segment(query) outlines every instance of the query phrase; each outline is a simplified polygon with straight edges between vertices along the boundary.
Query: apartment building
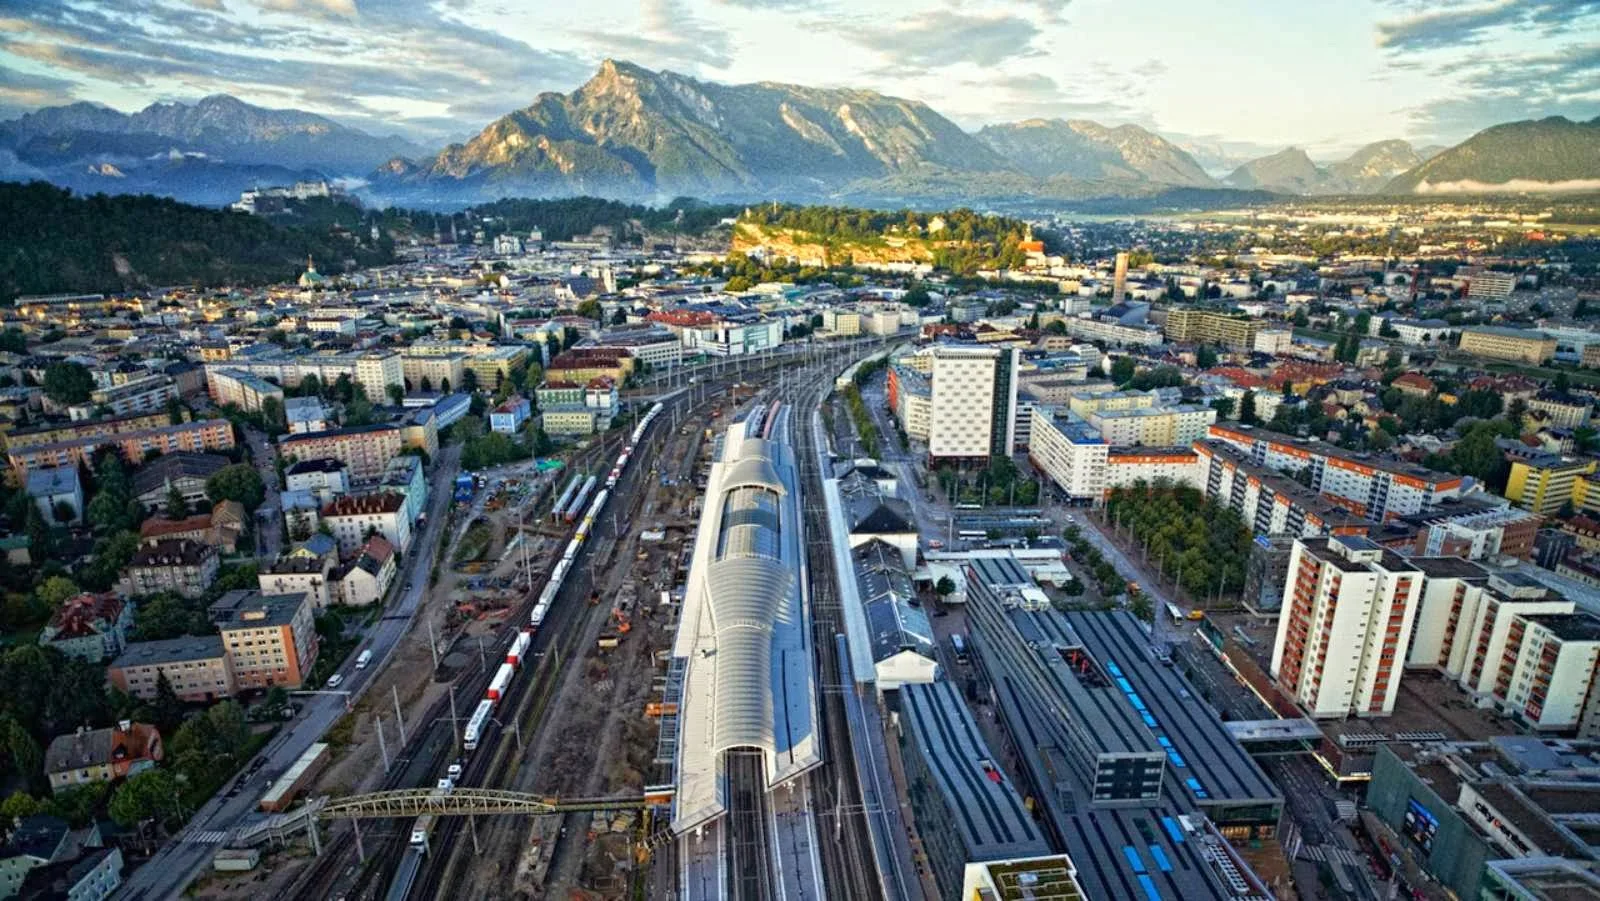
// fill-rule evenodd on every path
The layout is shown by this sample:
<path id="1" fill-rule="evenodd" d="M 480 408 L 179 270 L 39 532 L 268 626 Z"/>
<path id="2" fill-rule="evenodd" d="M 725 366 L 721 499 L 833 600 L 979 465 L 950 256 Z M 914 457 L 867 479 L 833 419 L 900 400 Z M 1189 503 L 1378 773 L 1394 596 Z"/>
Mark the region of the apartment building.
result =
<path id="1" fill-rule="evenodd" d="M 1205 437 L 1217 418 L 1217 411 L 1207 406 L 1182 404 L 1121 410 L 1111 409 L 1093 413 L 1084 417 L 1089 424 L 1100 431 L 1106 442 L 1116 446 L 1175 446 L 1186 447 Z"/>
<path id="2" fill-rule="evenodd" d="M 1113 488 L 1130 486 L 1141 481 L 1148 483 L 1161 479 L 1198 488 L 1203 485 L 1205 469 L 1197 453 L 1190 447 L 1115 446 L 1090 424 L 1066 411 L 1041 405 L 1033 409 L 1028 454 L 1030 462 L 1070 499 L 1098 502 Z"/>
<path id="3" fill-rule="evenodd" d="M 1100 319 L 1081 317 L 1072 317 L 1065 320 L 1068 334 L 1077 339 L 1092 342 L 1099 341 L 1114 346 L 1157 346 L 1164 343 L 1163 333 L 1153 325 L 1125 325 L 1113 319 Z"/>
<path id="4" fill-rule="evenodd" d="M 333 417 L 319 397 L 294 397 L 283 400 L 285 421 L 291 434 L 303 434 L 324 431 L 335 425 Z"/>
<path id="5" fill-rule="evenodd" d="M 1463 498 L 1412 516 L 1403 517 L 1400 521 L 1417 529 L 1410 553 L 1427 556 L 1451 556 L 1474 560 L 1501 555 L 1531 561 L 1541 517 L 1535 513 L 1507 506 L 1497 498 L 1492 501 Z"/>
<path id="6" fill-rule="evenodd" d="M 1486 358 L 1504 360 L 1534 365 L 1543 364 L 1554 357 L 1557 342 L 1555 338 L 1539 331 L 1513 328 L 1489 326 L 1473 326 L 1462 329 L 1458 348 L 1463 352 Z"/>
<path id="7" fill-rule="evenodd" d="M 290 689 L 301 687 L 313 665 L 318 651 L 318 639 L 314 626 L 315 605 L 309 595 L 263 595 L 259 590 L 240 589 L 228 592 L 210 606 L 209 613 L 219 632 L 230 662 L 236 687 L 241 690 L 279 686 Z"/>
<path id="8" fill-rule="evenodd" d="M 206 364 L 208 389 L 218 404 L 226 403 L 219 391 L 231 390 L 219 383 L 214 373 L 227 373 L 221 377 L 224 381 L 239 381 L 237 373 L 254 377 L 259 385 L 275 383 L 281 386 L 298 386 L 305 377 L 314 376 L 323 384 L 332 384 L 344 375 L 363 389 L 369 399 L 376 403 L 386 402 L 389 386 L 404 386 L 404 372 L 401 354 L 390 349 L 341 353 L 292 354 L 273 351 L 246 356 L 235 356 L 225 361 Z"/>
<path id="9" fill-rule="evenodd" d="M 112 686 L 143 701 L 155 699 L 160 679 L 163 673 L 177 695 L 183 701 L 207 703 L 232 696 L 236 690 L 230 659 L 220 635 L 187 636 L 174 639 L 131 643 L 108 665 L 107 676 Z"/>
<path id="10" fill-rule="evenodd" d="M 205 369 L 208 395 L 219 406 L 235 406 L 246 412 L 260 412 L 265 402 L 270 399 L 282 405 L 286 397 L 282 387 L 264 377 L 241 369 L 217 367 L 208 365 Z"/>
<path id="11" fill-rule="evenodd" d="M 448 352 L 439 354 L 417 353 L 407 349 L 402 355 L 402 371 L 405 384 L 413 391 L 434 391 L 447 392 L 459 389 L 463 387 L 466 355 L 462 353 Z"/>
<path id="12" fill-rule="evenodd" d="M 124 416 L 165 412 L 168 403 L 179 398 L 179 389 L 174 380 L 165 375 L 153 374 L 92 390 L 89 404 L 72 406 L 69 411 L 72 419 L 91 419 L 98 410 L 109 409 L 114 416 Z"/>
<path id="13" fill-rule="evenodd" d="M 1587 509 L 1589 496 L 1588 478 L 1596 472 L 1596 460 L 1589 458 L 1577 458 L 1551 454 L 1543 454 L 1513 461 L 1504 496 L 1517 506 L 1543 516 L 1552 516 L 1568 503 Z"/>
<path id="14" fill-rule="evenodd" d="M 353 482 L 376 479 L 382 474 L 390 459 L 398 455 L 406 443 L 400 427 L 387 424 L 378 424 L 279 437 L 279 454 L 293 462 L 312 460 L 333 459 L 344 463 Z"/>
<path id="15" fill-rule="evenodd" d="M 1407 665 L 1435 668 L 1458 683 L 1478 706 L 1496 709 L 1538 730 L 1571 730 L 1581 723 L 1600 660 L 1600 618 L 1577 609 L 1573 601 L 1557 596 L 1539 582 L 1514 570 L 1489 572 L 1481 570 L 1454 576 L 1429 593 L 1425 627 L 1411 653 Z"/>
<path id="16" fill-rule="evenodd" d="M 1229 349 L 1245 351 L 1253 349 L 1258 328 L 1257 320 L 1216 311 L 1196 309 L 1172 309 L 1167 312 L 1165 335 L 1169 341 L 1180 343 L 1217 344 Z"/>
<path id="17" fill-rule="evenodd" d="M 862 334 L 862 316 L 856 309 L 834 307 L 830 307 L 822 311 L 822 329 L 837 336 L 853 337 Z"/>
<path id="18" fill-rule="evenodd" d="M 1592 413 L 1592 402 L 1585 398 L 1569 393 L 1553 391 L 1542 391 L 1526 402 L 1530 413 L 1542 414 L 1542 425 L 1556 428 L 1573 429 L 1588 424 Z"/>
<path id="19" fill-rule="evenodd" d="M 1014 409 L 1016 405 L 1018 356 L 1015 350 L 1008 348 L 944 345 L 937 345 L 925 351 L 931 358 L 931 394 L 929 407 L 928 452 L 930 460 L 986 460 L 992 455 L 1010 455 L 1015 449 Z"/>
<path id="20" fill-rule="evenodd" d="M 343 461 L 332 458 L 303 460 L 287 467 L 285 471 L 286 491 L 308 491 L 321 503 L 326 503 L 351 491 L 347 465 Z"/>
<path id="21" fill-rule="evenodd" d="M 19 447 L 13 441 L 8 452 L 10 466 L 20 482 L 29 470 L 44 467 L 75 467 L 92 457 L 95 451 L 102 447 L 116 447 L 127 460 L 143 460 L 147 452 L 156 451 L 161 453 L 223 451 L 233 449 L 235 442 L 232 424 L 224 419 L 207 419 L 132 431 L 124 431 L 109 435 L 89 435 L 51 443 Z"/>
<path id="22" fill-rule="evenodd" d="M 1246 456 L 1253 464 L 1291 475 L 1308 470 L 1309 486 L 1354 513 L 1378 521 L 1423 511 L 1460 494 L 1463 478 L 1434 471 L 1400 461 L 1351 452 L 1335 446 L 1258 428 L 1212 424 L 1208 437 L 1228 444 Z"/>
<path id="23" fill-rule="evenodd" d="M 634 369 L 636 361 L 627 351 L 616 349 L 578 348 L 574 347 L 559 355 L 550 361 L 545 373 L 550 381 L 585 384 L 594 379 L 607 378 L 618 384 L 624 383 Z"/>
<path id="24" fill-rule="evenodd" d="M 913 440 L 926 443 L 928 439 L 931 413 L 932 385 L 926 373 L 897 361 L 891 364 L 887 373 L 887 396 L 889 404 L 907 437 Z"/>
<path id="25" fill-rule="evenodd" d="M 170 425 L 170 418 L 166 412 L 108 417 L 68 423 L 58 423 L 27 428 L 15 429 L 3 435 L 7 450 L 16 451 L 28 448 L 95 438 L 110 438 L 117 435 L 138 432 Z"/>
<path id="26" fill-rule="evenodd" d="M 320 518 L 331 530 L 342 555 L 353 555 L 366 543 L 368 535 L 374 532 L 382 536 L 397 550 L 403 553 L 409 548 L 412 522 L 405 509 L 407 496 L 399 492 L 384 491 L 376 494 L 348 495 L 337 498 L 322 508 Z"/>
<path id="27" fill-rule="evenodd" d="M 318 611 L 325 609 L 335 600 L 338 590 L 334 573 L 338 565 L 335 553 L 318 553 L 315 545 L 309 541 L 285 553 L 269 564 L 262 565 L 258 573 L 258 590 L 265 595 L 307 595 Z"/>
<path id="28" fill-rule="evenodd" d="M 1270 671 L 1279 684 L 1314 718 L 1385 716 L 1393 712 L 1422 587 L 1423 572 L 1400 556 L 1361 536 L 1297 539 L 1291 554 Z"/>
<path id="29" fill-rule="evenodd" d="M 1202 489 L 1206 497 L 1237 513 L 1257 536 L 1298 538 L 1331 535 L 1365 535 L 1374 524 L 1294 480 L 1257 465 L 1236 449 L 1220 440 L 1202 440 L 1192 445 L 1202 471 Z"/>
<path id="30" fill-rule="evenodd" d="M 1514 291 L 1517 280 L 1517 274 L 1500 272 L 1484 269 L 1479 269 L 1463 274 L 1468 283 L 1468 296 L 1472 298 L 1495 299 L 1503 299 L 1511 296 Z"/>
<path id="31" fill-rule="evenodd" d="M 138 549 L 121 574 L 117 592 L 125 597 L 139 597 L 163 591 L 170 591 L 188 598 L 202 597 L 216 577 L 220 565 L 218 550 L 210 545 L 187 539 L 163 539 L 145 545 Z"/>
<path id="32" fill-rule="evenodd" d="M 438 341 L 416 341 L 406 351 L 407 356 L 445 356 L 462 355 L 462 378 L 470 370 L 481 387 L 492 388 L 511 375 L 512 371 L 530 363 L 530 350 L 526 345 L 503 345 L 484 342 Z M 452 378 L 451 387 L 458 391 L 463 385 L 463 381 Z M 537 363 L 542 361 L 542 356 L 531 361 Z M 435 387 L 439 389 L 440 383 L 435 379 Z M 583 320 L 591 325 L 592 321 Z"/>

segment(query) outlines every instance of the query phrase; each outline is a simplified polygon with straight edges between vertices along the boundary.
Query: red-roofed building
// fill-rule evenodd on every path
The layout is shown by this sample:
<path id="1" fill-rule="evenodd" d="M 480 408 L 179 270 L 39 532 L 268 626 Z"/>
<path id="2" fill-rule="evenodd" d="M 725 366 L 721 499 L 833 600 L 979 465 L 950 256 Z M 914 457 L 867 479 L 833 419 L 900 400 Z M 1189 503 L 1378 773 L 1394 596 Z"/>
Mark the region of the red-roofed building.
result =
<path id="1" fill-rule="evenodd" d="M 701 310 L 666 310 L 653 312 L 647 315 L 647 320 L 654 322 L 675 330 L 686 328 L 693 328 L 711 326 L 720 320 L 715 314 Z"/>
<path id="2" fill-rule="evenodd" d="M 396 576 L 398 565 L 393 546 L 383 536 L 373 535 L 363 546 L 358 555 L 338 571 L 339 595 L 342 603 L 353 606 L 364 606 L 379 602 L 383 597 Z"/>
<path id="3" fill-rule="evenodd" d="M 411 534 L 411 521 L 404 509 L 405 495 L 395 492 L 382 492 L 374 494 L 342 496 L 324 506 L 320 514 L 322 522 L 327 524 L 338 544 L 341 555 L 350 556 L 359 553 L 374 533 L 386 539 L 391 546 L 403 552 L 409 545 Z"/>
<path id="4" fill-rule="evenodd" d="M 1432 394 L 1436 389 L 1435 382 L 1420 373 L 1407 372 L 1394 379 L 1390 386 L 1405 394 L 1418 397 L 1426 397 Z"/>
<path id="5" fill-rule="evenodd" d="M 118 656 L 127 642 L 127 633 L 132 628 L 133 606 L 111 593 L 99 594 L 85 593 L 66 600 L 53 614 L 38 638 L 41 645 L 54 648 L 69 656 L 95 663 Z"/>
<path id="6" fill-rule="evenodd" d="M 1232 366 L 1218 366 L 1205 371 L 1205 375 L 1217 376 L 1226 379 L 1241 389 L 1250 390 L 1258 389 L 1266 386 L 1267 382 L 1262 376 L 1240 367 Z"/>

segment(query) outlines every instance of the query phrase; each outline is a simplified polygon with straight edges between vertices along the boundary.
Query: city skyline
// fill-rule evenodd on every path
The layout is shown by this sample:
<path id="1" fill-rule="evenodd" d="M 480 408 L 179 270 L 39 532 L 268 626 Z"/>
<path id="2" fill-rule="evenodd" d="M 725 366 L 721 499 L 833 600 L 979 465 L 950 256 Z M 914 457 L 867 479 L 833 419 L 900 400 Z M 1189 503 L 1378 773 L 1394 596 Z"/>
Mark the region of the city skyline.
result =
<path id="1" fill-rule="evenodd" d="M 1310 6 L 1234 0 L 1201 8 L 1164 0 L 1114 6 L 1107 0 L 1021 0 L 974 10 L 935 1 L 909 8 L 882 0 L 808 5 L 778 0 L 597 0 L 580 20 L 559 11 L 521 10 L 478 0 L 415 4 L 391 0 L 160 0 L 128 9 L 96 0 L 19 0 L 0 20 L 0 117 L 83 99 L 130 111 L 153 102 L 227 93 L 261 106 L 302 108 L 378 134 L 398 133 L 430 147 L 466 137 L 545 91 L 571 91 L 609 57 L 726 84 L 759 81 L 865 88 L 926 103 L 965 128 L 1035 117 L 1088 118 L 1107 124 L 1135 123 L 1196 148 L 1245 157 L 1297 145 L 1326 160 L 1374 140 L 1402 137 L 1418 145 L 1455 143 L 1494 123 L 1555 115 L 1587 120 L 1600 111 L 1600 3 L 1593 0 L 1510 0 L 1441 4 L 1380 0 Z"/>

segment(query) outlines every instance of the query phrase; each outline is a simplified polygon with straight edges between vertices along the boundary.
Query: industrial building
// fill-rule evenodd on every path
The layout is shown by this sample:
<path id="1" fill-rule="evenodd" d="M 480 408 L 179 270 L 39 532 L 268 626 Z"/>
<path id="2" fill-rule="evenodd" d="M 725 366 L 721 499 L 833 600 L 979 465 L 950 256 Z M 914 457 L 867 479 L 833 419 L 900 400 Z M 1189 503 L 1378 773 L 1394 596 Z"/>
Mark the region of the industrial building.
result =
<path id="1" fill-rule="evenodd" d="M 1031 581 L 1016 562 L 1000 558 L 973 560 L 967 574 L 969 617 L 978 667 L 1022 765 L 1021 779 L 1040 804 L 1049 833 L 1080 867 L 1076 876 L 1090 898 L 1228 899 L 1268 894 L 1230 844 L 1230 838 L 1265 838 L 1274 836 L 1283 801 L 1278 791 L 1206 706 L 1196 701 L 1177 673 L 1155 661 L 1145 629 L 1128 613 L 1062 613 L 1017 587 Z"/>
<path id="2" fill-rule="evenodd" d="M 993 758 L 955 685 L 947 681 L 905 686 L 900 693 L 899 734 L 906 786 L 924 856 L 944 898 L 959 898 L 967 863 L 1046 855 L 1052 852 L 1015 787 L 1009 782 Z"/>

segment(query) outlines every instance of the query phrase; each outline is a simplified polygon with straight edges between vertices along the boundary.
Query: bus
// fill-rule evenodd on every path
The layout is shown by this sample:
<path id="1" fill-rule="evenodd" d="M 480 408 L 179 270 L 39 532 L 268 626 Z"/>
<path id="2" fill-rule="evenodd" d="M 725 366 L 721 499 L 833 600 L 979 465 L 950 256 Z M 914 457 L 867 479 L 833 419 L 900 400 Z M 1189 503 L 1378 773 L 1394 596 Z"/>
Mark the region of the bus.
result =
<path id="1" fill-rule="evenodd" d="M 986 531 L 978 530 L 960 530 L 955 534 L 959 540 L 969 542 L 981 542 L 987 540 L 988 534 Z"/>
<path id="2" fill-rule="evenodd" d="M 1182 624 L 1185 618 L 1182 610 L 1175 604 L 1168 602 L 1166 606 L 1173 625 L 1177 626 Z"/>
<path id="3" fill-rule="evenodd" d="M 963 635 L 959 633 L 951 634 L 951 645 L 954 659 L 957 664 L 965 665 L 969 662 L 969 658 L 965 641 Z"/>

